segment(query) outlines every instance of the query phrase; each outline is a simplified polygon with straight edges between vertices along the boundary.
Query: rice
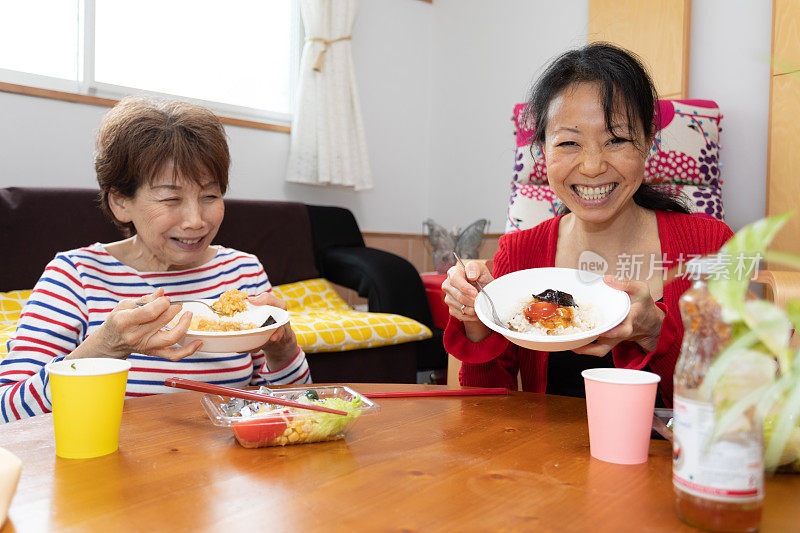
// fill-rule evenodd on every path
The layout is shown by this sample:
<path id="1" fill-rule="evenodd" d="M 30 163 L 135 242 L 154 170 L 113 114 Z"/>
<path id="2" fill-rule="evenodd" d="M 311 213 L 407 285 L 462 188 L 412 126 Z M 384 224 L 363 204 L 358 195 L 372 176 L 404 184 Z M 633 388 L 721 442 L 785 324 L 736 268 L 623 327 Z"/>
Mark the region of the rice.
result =
<path id="1" fill-rule="evenodd" d="M 225 292 L 212 304 L 212 308 L 218 313 L 230 316 L 236 313 L 246 311 L 247 307 L 246 303 L 247 295 L 244 291 L 232 289 Z"/>
<path id="2" fill-rule="evenodd" d="M 193 317 L 189 329 L 196 331 L 221 332 L 232 331 L 239 331 L 257 328 L 258 325 L 251 323 L 234 320 L 217 319 L 213 318 L 197 317 Z"/>
<path id="3" fill-rule="evenodd" d="M 573 318 L 570 326 L 558 326 L 552 329 L 549 329 L 537 323 L 531 323 L 524 314 L 524 309 L 528 307 L 534 300 L 528 300 L 520 305 L 518 309 L 508 320 L 509 328 L 517 332 L 530 333 L 540 335 L 566 335 L 585 332 L 590 330 L 597 326 L 597 322 L 592 305 L 586 304 L 577 303 L 577 307 L 573 308 Z"/>
<path id="4" fill-rule="evenodd" d="M 219 332 L 238 331 L 257 328 L 259 325 L 229 318 L 219 318 L 193 317 L 191 322 L 190 329 L 197 331 Z M 247 294 L 241 290 L 232 289 L 223 293 L 211 306 L 215 311 L 221 314 L 231 316 L 247 310 L 247 303 L 246 305 Z"/>

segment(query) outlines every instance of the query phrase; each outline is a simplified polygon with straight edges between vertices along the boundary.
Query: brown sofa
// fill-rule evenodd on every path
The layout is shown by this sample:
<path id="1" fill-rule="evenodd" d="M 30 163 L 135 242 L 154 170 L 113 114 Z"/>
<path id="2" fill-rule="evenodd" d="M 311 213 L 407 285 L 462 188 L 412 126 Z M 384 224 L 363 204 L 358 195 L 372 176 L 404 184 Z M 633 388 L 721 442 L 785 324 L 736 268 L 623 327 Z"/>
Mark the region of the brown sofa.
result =
<path id="1" fill-rule="evenodd" d="M 274 285 L 321 277 L 354 290 L 368 299 L 370 311 L 400 314 L 415 319 L 435 331 L 432 339 L 376 348 L 308 354 L 308 358 L 314 382 L 416 382 L 417 370 L 445 368 L 446 360 L 441 341 L 441 331 L 434 330 L 423 284 L 415 268 L 406 260 L 388 252 L 366 247 L 353 214 L 345 208 L 309 205 L 293 202 L 242 200 L 226 200 L 226 215 L 215 242 L 254 254 L 259 258 Z M 12 187 L 0 189 L 0 246 L 6 252 L 0 269 L 0 291 L 32 288 L 48 262 L 58 252 L 94 243 L 119 240 L 122 236 L 118 229 L 104 217 L 97 205 L 98 190 L 86 189 Z"/>

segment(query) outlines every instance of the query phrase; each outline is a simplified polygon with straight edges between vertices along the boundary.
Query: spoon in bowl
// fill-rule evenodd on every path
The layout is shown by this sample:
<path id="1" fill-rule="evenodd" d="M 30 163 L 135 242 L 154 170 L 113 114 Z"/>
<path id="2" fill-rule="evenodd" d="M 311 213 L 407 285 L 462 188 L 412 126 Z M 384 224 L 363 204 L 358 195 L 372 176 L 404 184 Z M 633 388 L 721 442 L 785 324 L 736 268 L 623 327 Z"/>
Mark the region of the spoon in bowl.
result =
<path id="1" fill-rule="evenodd" d="M 471 282 L 476 286 L 480 293 L 484 295 L 489 303 L 493 319 L 496 324 L 502 327 L 508 327 L 499 317 L 494 304 L 492 300 L 481 284 L 481 283 L 476 280 Z M 465 271 L 466 274 L 466 266 L 458 255 L 454 250 L 453 255 Z"/>
<path id="2" fill-rule="evenodd" d="M 176 304 L 180 304 L 188 302 L 192 302 L 201 304 L 209 308 L 213 312 L 217 315 L 223 317 L 228 317 L 233 316 L 234 313 L 228 314 L 217 311 L 214 307 L 210 305 L 206 302 L 201 300 L 187 299 L 183 300 L 170 301 L 170 305 Z M 269 326 L 277 322 L 273 316 L 269 315 L 265 320 L 259 327 L 264 327 Z M 136 306 L 141 307 L 146 303 L 136 302 Z"/>
<path id="3" fill-rule="evenodd" d="M 207 307 L 218 316 L 232 316 L 232 313 L 224 313 L 216 310 L 209 304 L 201 300 L 189 299 L 183 300 L 175 300 L 170 302 L 170 305 L 180 304 L 189 302 L 198 303 L 203 305 Z M 136 306 L 141 307 L 146 303 L 136 302 Z"/>

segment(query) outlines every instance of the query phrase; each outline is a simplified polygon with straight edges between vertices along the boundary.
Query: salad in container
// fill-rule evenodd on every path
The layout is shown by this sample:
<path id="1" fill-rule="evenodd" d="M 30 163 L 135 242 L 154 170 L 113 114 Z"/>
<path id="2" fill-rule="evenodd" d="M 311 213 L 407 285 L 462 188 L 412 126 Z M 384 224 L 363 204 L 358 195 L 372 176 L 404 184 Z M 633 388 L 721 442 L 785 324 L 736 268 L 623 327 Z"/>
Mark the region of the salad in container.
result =
<path id="1" fill-rule="evenodd" d="M 347 412 L 346 416 L 271 404 L 265 402 L 226 397 L 206 393 L 201 399 L 201 404 L 215 426 L 230 427 L 238 443 L 245 448 L 276 446 L 335 440 L 343 438 L 360 416 L 379 412 L 380 406 L 347 386 L 338 385 L 301 388 L 272 389 L 261 387 L 259 393 L 301 403 L 314 404 Z"/>

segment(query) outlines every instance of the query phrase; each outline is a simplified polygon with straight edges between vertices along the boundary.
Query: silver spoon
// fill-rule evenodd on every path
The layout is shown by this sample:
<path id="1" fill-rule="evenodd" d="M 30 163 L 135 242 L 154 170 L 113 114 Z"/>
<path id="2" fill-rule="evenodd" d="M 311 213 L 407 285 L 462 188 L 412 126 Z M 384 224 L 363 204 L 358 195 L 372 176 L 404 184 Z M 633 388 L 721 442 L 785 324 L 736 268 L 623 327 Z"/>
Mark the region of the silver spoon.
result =
<path id="1" fill-rule="evenodd" d="M 219 316 L 233 316 L 216 311 L 211 305 L 203 301 L 191 299 L 187 299 L 185 300 L 181 300 L 171 301 L 170 305 L 188 302 L 192 302 L 199 303 L 206 306 L 213 312 Z M 276 320 L 270 314 L 264 322 L 260 327 L 265 327 L 276 323 Z M 147 304 L 136 302 L 136 304 L 139 308 Z"/>
<path id="2" fill-rule="evenodd" d="M 228 314 L 220 312 L 215 309 L 210 305 L 208 303 L 201 300 L 189 299 L 183 300 L 174 300 L 170 302 L 170 305 L 186 303 L 187 302 L 192 302 L 201 304 L 209 308 L 213 312 L 219 316 L 232 316 L 232 314 Z M 135 304 L 139 307 L 146 305 L 145 303 L 137 302 Z"/>
<path id="3" fill-rule="evenodd" d="M 485 296 L 490 305 L 493 321 L 498 325 L 502 327 L 507 327 L 504 323 L 499 317 L 494 304 L 492 300 L 481 284 L 476 280 L 472 282 L 470 282 L 475 284 L 481 294 Z M 466 274 L 466 266 L 458 255 L 454 250 L 452 253 L 458 262 L 464 269 Z"/>

